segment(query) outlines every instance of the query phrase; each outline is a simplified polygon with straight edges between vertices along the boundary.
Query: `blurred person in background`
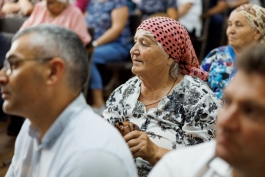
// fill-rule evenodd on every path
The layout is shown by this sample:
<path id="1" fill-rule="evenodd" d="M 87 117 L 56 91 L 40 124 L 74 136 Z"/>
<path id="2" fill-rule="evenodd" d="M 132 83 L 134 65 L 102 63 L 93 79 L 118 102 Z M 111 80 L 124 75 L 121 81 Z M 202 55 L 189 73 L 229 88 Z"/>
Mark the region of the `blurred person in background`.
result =
<path id="1" fill-rule="evenodd" d="M 2 7 L 2 13 L 3 13 L 5 17 L 18 17 L 29 16 L 31 14 L 36 3 L 40 1 L 41 0 L 3 0 L 4 3 Z"/>
<path id="2" fill-rule="evenodd" d="M 263 43 L 265 38 L 265 9 L 260 6 L 251 4 L 244 4 L 239 7 L 232 12 L 229 17 L 228 21 L 228 25 L 226 33 L 228 38 L 229 45 L 220 47 L 213 50 L 206 56 L 201 65 L 202 69 L 209 73 L 208 84 L 214 92 L 218 98 L 222 98 L 223 89 L 233 77 L 236 72 L 235 66 L 236 56 L 244 50 L 246 46 L 255 43 Z"/>
<path id="3" fill-rule="evenodd" d="M 201 36 L 202 24 L 200 17 L 202 14 L 202 2 L 199 0 L 177 0 L 178 14 L 178 21 L 186 28 L 189 33 L 190 36 L 199 37 Z"/>
<path id="4" fill-rule="evenodd" d="M 224 14 L 226 10 L 226 1 L 224 0 L 210 0 L 210 9 L 206 12 L 202 14 L 201 18 L 210 18 L 210 22 L 209 26 L 208 35 L 207 46 L 206 44 L 205 54 L 209 53 L 212 49 L 219 47 L 220 45 L 222 34 L 223 25 L 224 21 Z"/>
<path id="5" fill-rule="evenodd" d="M 102 113 L 105 109 L 105 101 L 103 95 L 103 85 L 102 78 L 100 72 L 98 68 L 98 64 L 104 64 L 108 62 L 120 61 L 125 60 L 129 57 L 129 53 L 132 43 L 129 39 L 131 37 L 131 33 L 129 27 L 129 4 L 127 0 L 90 0 L 87 9 L 86 21 L 88 26 L 94 28 L 94 40 L 92 43 L 93 47 L 95 48 L 93 53 L 91 70 L 90 87 L 92 94 L 92 98 L 93 102 L 91 105 L 94 111 L 100 115 L 102 115 Z"/>
<path id="6" fill-rule="evenodd" d="M 23 24 L 20 29 L 21 30 L 33 26 L 35 26 L 46 23 L 51 24 L 56 24 L 62 26 L 63 26 L 72 30 L 78 35 L 85 45 L 86 45 L 91 41 L 91 37 L 88 32 L 86 24 L 85 19 L 81 11 L 76 7 L 70 4 L 69 4 L 68 0 L 47 0 L 45 1 L 40 2 L 35 6 L 34 10 L 31 15 Z"/>

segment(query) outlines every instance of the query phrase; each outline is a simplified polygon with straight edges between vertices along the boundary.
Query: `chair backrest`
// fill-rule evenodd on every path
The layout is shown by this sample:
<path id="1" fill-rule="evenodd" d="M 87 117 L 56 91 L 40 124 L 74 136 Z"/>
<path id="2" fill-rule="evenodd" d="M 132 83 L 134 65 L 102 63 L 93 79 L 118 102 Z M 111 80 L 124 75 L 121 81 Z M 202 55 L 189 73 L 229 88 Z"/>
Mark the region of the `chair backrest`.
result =
<path id="1" fill-rule="evenodd" d="M 87 99 L 89 83 L 90 77 L 92 60 L 94 48 L 92 45 L 92 41 L 94 40 L 94 28 L 90 27 L 87 28 L 89 35 L 90 33 L 91 38 L 91 42 L 86 46 L 88 55 L 88 68 L 89 68 L 88 72 L 89 70 L 88 75 L 88 79 L 85 85 L 84 84 L 83 93 L 84 95 L 86 99 Z"/>
<path id="2" fill-rule="evenodd" d="M 12 18 L 0 18 L 0 30 L 1 32 L 12 33 L 16 33 L 20 28 L 27 18 L 27 17 L 20 18 L 16 17 Z"/>
<path id="3" fill-rule="evenodd" d="M 208 37 L 208 31 L 210 19 L 208 18 L 204 18 L 202 21 L 203 26 L 202 27 L 202 31 L 201 35 L 202 37 L 206 37 L 206 34 Z M 202 2 L 202 12 L 204 13 L 208 11 L 210 7 L 210 0 L 201 0 Z"/>
<path id="4" fill-rule="evenodd" d="M 191 37 L 191 41 L 194 42 L 200 42 L 201 44 L 201 45 L 198 57 L 200 63 L 202 61 L 204 56 L 206 45 L 208 39 L 209 27 L 210 21 L 210 17 L 209 17 L 202 19 L 202 27 L 201 36 L 199 37 Z M 210 0 L 201 0 L 202 4 L 202 13 L 204 13 L 208 11 L 210 7 Z"/>
<path id="5" fill-rule="evenodd" d="M 11 44 L 11 41 L 16 32 L 19 31 L 20 28 L 25 21 L 28 17 L 18 18 L 19 17 L 9 18 L 2 18 L 1 16 L 0 21 L 0 31 L 7 40 L 8 43 Z"/>

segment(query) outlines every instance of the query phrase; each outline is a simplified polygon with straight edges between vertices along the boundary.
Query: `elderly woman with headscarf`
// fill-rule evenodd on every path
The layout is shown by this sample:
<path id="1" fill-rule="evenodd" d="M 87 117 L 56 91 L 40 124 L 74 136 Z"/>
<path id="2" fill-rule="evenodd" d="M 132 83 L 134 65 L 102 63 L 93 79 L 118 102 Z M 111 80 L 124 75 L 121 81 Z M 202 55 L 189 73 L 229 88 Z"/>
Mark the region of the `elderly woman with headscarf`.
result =
<path id="1" fill-rule="evenodd" d="M 174 149 L 197 144 L 212 140 L 215 135 L 215 122 L 217 110 L 220 106 L 220 101 L 216 98 L 211 90 L 203 80 L 207 80 L 207 73 L 199 69 L 199 64 L 191 42 L 187 32 L 181 24 L 173 19 L 165 17 L 155 17 L 146 20 L 139 26 L 135 35 L 135 43 L 130 52 L 133 63 L 132 71 L 136 76 L 132 78 L 124 84 L 119 87 L 112 93 L 107 102 L 107 108 L 103 113 L 103 117 L 114 125 L 118 122 L 130 122 L 136 124 L 141 131 L 132 131 L 125 135 L 124 137 L 136 161 L 139 176 L 146 176 L 159 159 L 166 153 Z"/>
<path id="2" fill-rule="evenodd" d="M 29 27 L 34 26 L 45 23 L 54 24 L 59 25 L 72 30 L 78 35 L 85 45 L 86 45 L 91 41 L 91 37 L 88 32 L 87 27 L 85 20 L 85 18 L 80 10 L 76 7 L 70 4 L 69 5 L 69 0 L 46 0 L 36 4 L 32 13 L 30 17 L 25 21 L 20 29 L 21 30 Z"/>
<path id="3" fill-rule="evenodd" d="M 265 9 L 257 5 L 250 4 L 246 4 L 240 6 L 231 13 L 228 20 L 227 34 L 228 38 L 229 45 L 220 47 L 213 50 L 209 53 L 203 61 L 201 66 L 203 70 L 209 72 L 208 83 L 210 87 L 214 92 L 218 98 L 222 98 L 223 89 L 229 82 L 232 78 L 236 72 L 235 65 L 236 56 L 244 50 L 246 46 L 255 43 L 260 42 L 264 42 L 265 32 Z"/>

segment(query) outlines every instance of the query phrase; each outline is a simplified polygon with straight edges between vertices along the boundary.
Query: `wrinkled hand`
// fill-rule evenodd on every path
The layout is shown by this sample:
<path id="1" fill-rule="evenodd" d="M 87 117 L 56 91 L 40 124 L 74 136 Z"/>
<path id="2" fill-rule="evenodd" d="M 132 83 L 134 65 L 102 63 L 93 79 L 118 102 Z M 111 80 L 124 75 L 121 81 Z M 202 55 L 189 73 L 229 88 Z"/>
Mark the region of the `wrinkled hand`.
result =
<path id="1" fill-rule="evenodd" d="M 124 138 L 128 145 L 134 158 L 140 157 L 147 161 L 153 165 L 157 162 L 156 157 L 159 151 L 159 147 L 150 140 L 146 132 L 139 131 L 135 130 L 137 131 L 133 131 L 125 135 Z"/>

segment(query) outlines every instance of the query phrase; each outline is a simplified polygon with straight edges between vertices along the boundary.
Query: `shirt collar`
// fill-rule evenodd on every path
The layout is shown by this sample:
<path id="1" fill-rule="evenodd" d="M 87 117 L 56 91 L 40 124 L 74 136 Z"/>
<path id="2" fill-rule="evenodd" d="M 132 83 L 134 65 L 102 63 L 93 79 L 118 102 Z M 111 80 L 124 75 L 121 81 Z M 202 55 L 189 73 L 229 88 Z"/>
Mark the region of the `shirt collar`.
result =
<path id="1" fill-rule="evenodd" d="M 214 157 L 209 161 L 208 166 L 209 168 L 217 174 L 219 175 L 217 176 L 223 176 L 232 177 L 232 169 L 229 164 L 222 159 L 218 157 Z"/>
<path id="2" fill-rule="evenodd" d="M 71 122 L 76 115 L 76 114 L 80 113 L 82 109 L 85 109 L 87 104 L 83 94 L 80 94 L 73 102 L 69 104 L 66 108 L 58 117 L 52 125 L 45 134 L 42 140 L 41 146 L 44 147 L 49 147 L 53 145 L 53 144 L 65 129 L 69 122 Z M 39 139 L 39 133 L 35 128 L 30 125 L 29 130 L 29 135 L 34 138 Z"/>

